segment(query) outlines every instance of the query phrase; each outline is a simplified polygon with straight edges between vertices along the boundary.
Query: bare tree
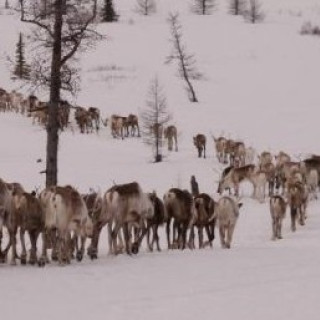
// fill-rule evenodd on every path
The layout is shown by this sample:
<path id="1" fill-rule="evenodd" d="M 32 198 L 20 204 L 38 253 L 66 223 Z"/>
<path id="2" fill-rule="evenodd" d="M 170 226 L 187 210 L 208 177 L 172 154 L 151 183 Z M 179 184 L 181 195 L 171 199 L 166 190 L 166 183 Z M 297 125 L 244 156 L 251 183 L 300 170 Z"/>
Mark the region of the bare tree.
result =
<path id="1" fill-rule="evenodd" d="M 136 12 L 137 12 L 143 15 L 150 15 L 150 14 L 155 12 L 156 10 L 156 4 L 155 0 L 137 0 L 136 9 L 135 7 Z"/>
<path id="2" fill-rule="evenodd" d="M 153 150 L 155 162 L 161 162 L 162 160 L 163 133 L 164 125 L 172 118 L 167 109 L 167 104 L 165 95 L 157 77 L 152 80 L 149 90 L 146 104 L 146 108 L 142 111 L 141 116 L 142 121 L 143 125 L 143 139 L 146 144 L 151 146 Z"/>
<path id="3" fill-rule="evenodd" d="M 234 15 L 242 15 L 245 11 L 246 4 L 245 0 L 230 0 L 230 3 L 229 12 Z"/>
<path id="4" fill-rule="evenodd" d="M 187 85 L 187 91 L 189 95 L 189 100 L 192 102 L 198 102 L 198 100 L 193 86 L 191 80 L 197 80 L 201 78 L 201 74 L 197 71 L 195 66 L 196 62 L 193 54 L 188 54 L 186 48 L 185 44 L 182 43 L 182 27 L 179 21 L 179 17 L 178 13 L 174 14 L 170 13 L 168 19 L 171 29 L 172 38 L 171 41 L 173 45 L 173 51 L 171 55 L 167 57 L 166 63 L 170 63 L 174 60 L 178 60 L 178 68 L 180 76 L 183 78 Z"/>
<path id="5" fill-rule="evenodd" d="M 97 37 L 97 33 L 90 28 L 95 19 L 97 10 L 97 0 L 54 0 L 51 2 L 46 2 L 46 16 L 44 20 L 42 9 L 38 6 L 37 1 L 30 1 L 20 0 L 21 8 L 21 20 L 36 26 L 35 34 L 39 43 L 51 52 L 51 57 L 43 58 L 38 54 L 36 58 L 40 61 L 40 69 L 41 73 L 38 80 L 43 84 L 48 86 L 50 91 L 49 96 L 49 109 L 47 129 L 46 166 L 46 186 L 56 185 L 58 178 L 58 145 L 59 139 L 58 110 L 61 99 L 61 89 L 72 89 L 72 80 L 74 76 L 74 69 L 70 69 L 67 64 L 81 48 L 87 48 L 88 44 L 92 43 L 92 39 Z"/>
<path id="6" fill-rule="evenodd" d="M 194 2 L 191 10 L 197 14 L 206 15 L 211 13 L 216 4 L 216 1 L 214 0 L 193 0 Z"/>
<path id="7" fill-rule="evenodd" d="M 249 21 L 254 24 L 261 21 L 265 18 L 265 15 L 262 9 L 262 5 L 260 1 L 258 0 L 249 0 L 249 7 L 247 11 L 246 12 L 245 16 L 247 19 Z"/>

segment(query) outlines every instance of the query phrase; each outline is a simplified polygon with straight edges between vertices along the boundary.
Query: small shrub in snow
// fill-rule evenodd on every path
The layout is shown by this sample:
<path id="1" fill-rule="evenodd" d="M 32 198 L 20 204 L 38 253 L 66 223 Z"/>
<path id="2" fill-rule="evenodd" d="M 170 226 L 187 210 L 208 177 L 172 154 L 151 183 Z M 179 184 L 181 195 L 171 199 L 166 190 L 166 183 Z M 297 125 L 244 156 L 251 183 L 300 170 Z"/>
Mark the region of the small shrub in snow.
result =
<path id="1" fill-rule="evenodd" d="M 156 12 L 156 4 L 155 0 L 135 0 L 137 1 L 135 9 L 135 11 L 139 13 L 140 14 L 147 16 L 151 14 Z"/>
<path id="2" fill-rule="evenodd" d="M 316 25 L 314 25 L 309 21 L 307 22 L 305 22 L 302 26 L 300 32 L 303 35 L 316 35 L 320 36 L 320 27 Z"/>
<path id="3" fill-rule="evenodd" d="M 245 19 L 253 24 L 263 21 L 265 17 L 265 15 L 262 9 L 262 5 L 260 1 L 258 0 L 249 0 L 248 7 L 248 8 L 249 9 L 245 10 L 244 15 Z"/>
<path id="4" fill-rule="evenodd" d="M 229 8 L 229 12 L 233 15 L 240 15 L 244 14 L 246 8 L 246 4 L 245 0 L 230 0 Z"/>
<path id="5" fill-rule="evenodd" d="M 211 13 L 214 8 L 216 4 L 216 0 L 193 0 L 193 4 L 191 8 L 191 9 L 194 13 L 202 15 L 206 15 L 211 14 Z"/>

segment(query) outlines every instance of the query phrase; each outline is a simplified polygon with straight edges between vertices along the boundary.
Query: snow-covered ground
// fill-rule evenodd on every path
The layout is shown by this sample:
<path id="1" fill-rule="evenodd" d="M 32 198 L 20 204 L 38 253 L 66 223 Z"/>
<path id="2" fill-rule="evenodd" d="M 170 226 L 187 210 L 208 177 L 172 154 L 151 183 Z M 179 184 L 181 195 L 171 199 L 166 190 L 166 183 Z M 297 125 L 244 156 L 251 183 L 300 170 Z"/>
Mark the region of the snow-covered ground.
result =
<path id="1" fill-rule="evenodd" d="M 156 190 L 160 197 L 172 186 L 189 188 L 190 175 L 195 175 L 203 192 L 216 196 L 218 173 L 223 168 L 216 162 L 211 135 L 223 134 L 243 141 L 260 151 L 267 150 L 277 153 L 281 149 L 296 157 L 310 153 L 320 154 L 320 147 L 317 141 L 318 131 L 320 66 L 319 61 L 320 37 L 300 36 L 299 32 L 303 23 L 320 21 L 320 0 L 264 0 L 265 22 L 255 25 L 248 24 L 241 18 L 227 14 L 226 1 L 218 0 L 218 6 L 211 16 L 195 16 L 189 11 L 190 0 L 157 0 L 158 12 L 150 17 L 141 17 L 133 11 L 134 1 L 119 0 L 114 2 L 120 16 L 119 23 L 98 25 L 99 31 L 106 35 L 106 39 L 97 44 L 96 48 L 81 55 L 81 91 L 74 104 L 99 107 L 104 117 L 116 114 L 141 113 L 145 107 L 150 80 L 157 74 L 167 96 L 169 110 L 179 131 L 179 152 L 167 153 L 163 163 L 152 164 L 151 151 L 139 138 L 113 139 L 108 128 L 103 128 L 99 134 L 81 135 L 76 128 L 62 133 L 60 137 L 59 158 L 59 184 L 73 184 L 83 193 L 91 188 L 104 191 L 115 183 L 138 181 L 146 191 Z M 144 251 L 135 257 L 121 256 L 107 257 L 106 233 L 99 249 L 99 259 L 93 262 L 86 258 L 82 263 L 60 268 L 54 263 L 44 268 L 0 265 L 0 293 L 1 319 L 16 319 L 23 317 L 38 319 L 74 318 L 81 319 L 193 319 L 197 317 L 227 319 L 238 317 L 242 319 L 318 319 L 317 295 L 320 290 L 320 227 L 319 202 L 310 202 L 307 223 L 292 234 L 288 212 L 283 232 L 284 240 L 271 242 L 271 225 L 267 202 L 263 204 L 249 198 L 250 189 L 243 187 L 244 199 L 231 250 L 222 250 L 217 239 L 213 249 L 176 251 L 166 251 L 165 237 L 161 237 L 163 252 L 149 253 Z M 44 176 L 39 173 L 44 167 L 46 135 L 44 129 L 31 124 L 31 119 L 16 114 L 0 113 L 0 176 L 7 181 L 20 181 L 27 190 L 44 187 Z M 195 54 L 198 68 L 205 77 L 194 83 L 200 103 L 194 105 L 188 101 L 183 82 L 178 78 L 175 64 L 168 65 L 164 63 L 171 50 L 169 25 L 166 20 L 169 12 L 179 11 L 185 43 L 189 52 Z M 0 20 L 0 87 L 10 90 L 18 87 L 10 79 L 7 56 L 13 57 L 19 30 L 25 30 L 15 15 L 9 15 L 3 8 L 4 0 L 0 0 L 1 13 Z M 208 159 L 198 159 L 191 137 L 199 132 L 208 135 Z"/>

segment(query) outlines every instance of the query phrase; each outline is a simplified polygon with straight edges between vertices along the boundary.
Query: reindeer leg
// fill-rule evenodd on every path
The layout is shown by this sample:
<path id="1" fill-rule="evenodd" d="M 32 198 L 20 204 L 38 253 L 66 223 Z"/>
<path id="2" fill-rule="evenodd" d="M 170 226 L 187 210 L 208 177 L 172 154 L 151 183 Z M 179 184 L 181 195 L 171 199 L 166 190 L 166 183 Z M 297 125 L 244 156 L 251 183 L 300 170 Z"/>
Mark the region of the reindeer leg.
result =
<path id="1" fill-rule="evenodd" d="M 156 242 L 157 248 L 157 249 L 160 253 L 161 250 L 159 242 L 158 227 L 160 226 L 157 224 L 153 226 L 153 237 Z"/>
<path id="2" fill-rule="evenodd" d="M 153 250 L 154 234 L 153 235 L 151 244 L 150 241 L 150 229 L 152 228 L 153 231 L 153 226 L 148 225 L 147 230 L 148 228 L 147 232 L 147 236 L 146 234 L 147 239 L 147 243 L 149 251 L 152 252 Z"/>
<path id="3" fill-rule="evenodd" d="M 20 255 L 21 260 L 20 261 L 22 265 L 26 265 L 27 255 L 25 241 L 25 236 L 24 238 L 25 233 L 25 229 L 21 227 L 20 228 L 20 238 L 22 250 L 21 257 Z"/>
<path id="4" fill-rule="evenodd" d="M 168 249 L 172 249 L 171 241 L 170 240 L 170 230 L 171 218 L 168 218 L 167 224 L 166 225 L 166 229 L 167 239 Z"/>
<path id="5" fill-rule="evenodd" d="M 225 227 L 224 226 L 220 226 L 219 228 L 220 240 L 222 248 L 225 248 L 226 247 L 225 238 L 225 229 L 224 231 Z"/>
<path id="6" fill-rule="evenodd" d="M 277 222 L 275 217 L 273 217 L 272 220 L 272 236 L 271 240 L 276 240 L 277 236 Z"/>
<path id="7" fill-rule="evenodd" d="M 12 254 L 11 261 L 11 265 L 16 265 L 16 259 L 17 255 L 16 246 L 16 236 L 17 230 L 15 227 L 14 229 L 9 231 L 12 247 Z"/>
<path id="8" fill-rule="evenodd" d="M 294 233 L 296 230 L 296 221 L 297 209 L 295 208 L 291 208 L 291 229 Z"/>
<path id="9" fill-rule="evenodd" d="M 29 234 L 31 245 L 31 250 L 29 260 L 29 264 L 34 265 L 37 261 L 37 247 L 36 245 L 39 234 L 40 233 L 36 230 L 32 230 L 28 232 L 30 233 Z"/>
<path id="10" fill-rule="evenodd" d="M 188 245 L 189 249 L 195 249 L 194 240 L 194 226 L 192 225 L 190 229 L 189 238 Z"/>
<path id="11" fill-rule="evenodd" d="M 45 264 L 49 262 L 49 260 L 47 256 L 47 239 L 46 232 L 45 228 L 42 232 L 42 254 L 38 262 L 39 267 L 43 267 Z"/>
<path id="12" fill-rule="evenodd" d="M 203 226 L 199 226 L 198 229 L 199 246 L 199 249 L 203 249 L 204 248 L 203 235 Z"/>

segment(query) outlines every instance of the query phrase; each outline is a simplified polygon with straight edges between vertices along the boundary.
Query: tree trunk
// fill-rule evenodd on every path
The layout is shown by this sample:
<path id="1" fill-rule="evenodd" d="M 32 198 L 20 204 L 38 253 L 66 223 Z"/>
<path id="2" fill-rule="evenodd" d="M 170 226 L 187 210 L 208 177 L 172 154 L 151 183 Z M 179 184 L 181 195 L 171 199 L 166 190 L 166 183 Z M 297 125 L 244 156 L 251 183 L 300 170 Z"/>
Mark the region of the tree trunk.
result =
<path id="1" fill-rule="evenodd" d="M 55 10 L 54 38 L 53 45 L 51 69 L 50 97 L 49 106 L 49 110 L 47 130 L 47 148 L 46 171 L 46 187 L 57 185 L 58 167 L 58 143 L 59 139 L 58 132 L 59 128 L 58 123 L 58 110 L 60 98 L 61 80 L 61 64 L 62 50 L 61 46 L 62 30 L 63 20 L 62 16 L 63 10 L 63 0 L 56 0 L 54 4 Z"/>

